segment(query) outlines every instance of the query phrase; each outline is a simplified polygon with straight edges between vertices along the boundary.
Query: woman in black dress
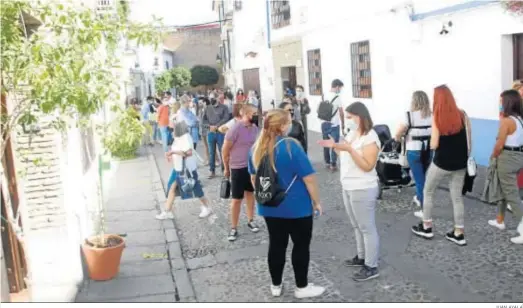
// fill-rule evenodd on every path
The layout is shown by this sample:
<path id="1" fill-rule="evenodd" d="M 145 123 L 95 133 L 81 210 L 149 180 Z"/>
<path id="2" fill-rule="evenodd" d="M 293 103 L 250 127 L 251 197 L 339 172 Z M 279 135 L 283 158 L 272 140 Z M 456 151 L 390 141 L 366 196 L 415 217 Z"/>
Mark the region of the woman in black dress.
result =
<path id="1" fill-rule="evenodd" d="M 292 120 L 287 136 L 295 139 L 300 142 L 300 143 L 307 154 L 307 142 L 305 138 L 305 132 L 302 125 L 299 121 L 293 120 Z M 280 103 L 279 108 L 284 110 L 288 112 L 291 119 L 293 119 L 295 110 L 292 105 L 292 103 L 287 102 L 284 102 Z"/>

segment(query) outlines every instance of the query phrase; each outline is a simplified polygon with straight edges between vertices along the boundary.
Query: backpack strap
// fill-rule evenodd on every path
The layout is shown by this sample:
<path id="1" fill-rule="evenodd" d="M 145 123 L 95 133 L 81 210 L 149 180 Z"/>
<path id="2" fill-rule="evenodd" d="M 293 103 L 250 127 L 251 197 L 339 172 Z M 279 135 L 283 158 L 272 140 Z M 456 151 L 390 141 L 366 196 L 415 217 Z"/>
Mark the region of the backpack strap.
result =
<path id="1" fill-rule="evenodd" d="M 334 117 L 338 112 L 339 108 L 336 108 L 335 112 L 333 113 L 331 117 L 331 122 L 333 117 L 334 119 Z M 330 102 L 330 104 L 333 104 L 335 100 L 340 96 L 338 95 L 336 95 Z"/>
<path id="2" fill-rule="evenodd" d="M 285 191 L 285 194 L 287 194 L 287 193 L 292 186 L 295 182 L 297 178 L 297 176 L 296 174 L 290 184 Z M 287 140 L 292 140 L 292 138 L 290 138 L 286 137 L 288 138 L 283 138 L 281 139 L 275 144 L 274 149 L 276 149 L 276 148 L 282 141 Z"/>

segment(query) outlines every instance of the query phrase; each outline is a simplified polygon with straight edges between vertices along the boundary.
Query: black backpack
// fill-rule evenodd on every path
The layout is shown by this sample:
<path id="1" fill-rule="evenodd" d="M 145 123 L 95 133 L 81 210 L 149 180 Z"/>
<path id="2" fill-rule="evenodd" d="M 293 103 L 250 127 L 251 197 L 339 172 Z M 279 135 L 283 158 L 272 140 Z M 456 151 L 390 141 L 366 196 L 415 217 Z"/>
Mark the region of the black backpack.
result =
<path id="1" fill-rule="evenodd" d="M 324 100 L 319 104 L 317 112 L 318 116 L 319 119 L 325 121 L 331 121 L 333 117 L 337 114 L 339 108 L 335 108 L 337 109 L 333 111 L 333 106 L 334 108 L 333 102 L 338 98 L 337 94 L 331 101 L 325 100 Z"/>
<path id="2" fill-rule="evenodd" d="M 284 190 L 278 182 L 277 172 L 272 168 L 268 153 L 262 159 L 257 169 L 255 183 L 254 192 L 256 201 L 263 206 L 276 207 L 280 205 L 285 198 L 287 193 L 294 183 L 298 176 L 295 176 L 289 186 Z M 283 138 L 275 144 L 274 149 L 276 148 L 279 143 L 288 138 Z"/>

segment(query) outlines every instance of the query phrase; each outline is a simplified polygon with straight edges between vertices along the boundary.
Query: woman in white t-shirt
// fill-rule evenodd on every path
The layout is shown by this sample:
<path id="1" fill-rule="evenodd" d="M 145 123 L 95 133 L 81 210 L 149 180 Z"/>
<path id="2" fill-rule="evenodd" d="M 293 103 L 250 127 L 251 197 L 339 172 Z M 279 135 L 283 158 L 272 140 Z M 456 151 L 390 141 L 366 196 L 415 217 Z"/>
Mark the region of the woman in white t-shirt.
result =
<path id="1" fill-rule="evenodd" d="M 375 215 L 377 200 L 379 192 L 378 183 L 378 177 L 375 168 L 381 146 L 378 135 L 373 129 L 373 123 L 367 108 L 362 102 L 355 102 L 346 108 L 345 113 L 346 118 L 345 124 L 350 130 L 349 134 L 339 143 L 335 143 L 334 139 L 322 140 L 317 142 L 324 147 L 330 148 L 339 153 L 340 161 L 340 170 L 344 204 L 354 230 L 357 244 L 357 255 L 353 258 L 345 261 L 344 265 L 350 267 L 361 267 L 360 271 L 354 274 L 353 279 L 357 281 L 365 281 L 379 276 L 378 266 L 379 252 L 379 238 L 375 221 Z"/>
<path id="2" fill-rule="evenodd" d="M 188 127 L 184 121 L 178 121 L 174 127 L 174 140 L 170 151 L 166 153 L 167 160 L 173 162 L 173 169 L 167 185 L 167 198 L 165 208 L 156 218 L 161 220 L 174 218 L 173 212 L 174 200 L 176 196 L 176 187 L 180 185 L 181 177 L 178 175 L 185 173 L 189 173 L 192 178 L 195 182 L 192 190 L 194 197 L 199 198 L 202 204 L 201 211 L 199 215 L 200 218 L 207 217 L 211 212 L 208 200 L 205 196 L 200 182 L 198 177 L 197 166 L 197 161 L 195 155 L 193 155 L 193 141 L 189 133 Z"/>
<path id="3" fill-rule="evenodd" d="M 232 114 L 233 118 L 223 125 L 218 128 L 218 131 L 223 134 L 226 134 L 229 129 L 233 127 L 236 122 L 241 120 L 242 118 L 240 112 L 242 108 L 245 104 L 241 103 L 236 103 L 235 105 L 234 103 L 232 110 Z"/>
<path id="4" fill-rule="evenodd" d="M 426 93 L 422 91 L 417 91 L 413 93 L 410 111 L 407 112 L 404 120 L 400 125 L 394 139 L 399 142 L 405 136 L 406 157 L 413 176 L 416 187 L 416 194 L 413 201 L 417 206 L 421 207 L 421 210 L 415 211 L 414 215 L 419 218 L 423 218 L 423 192 L 425 184 L 426 173 L 432 159 L 430 144 L 432 117 L 430 106 L 429 99 Z"/>

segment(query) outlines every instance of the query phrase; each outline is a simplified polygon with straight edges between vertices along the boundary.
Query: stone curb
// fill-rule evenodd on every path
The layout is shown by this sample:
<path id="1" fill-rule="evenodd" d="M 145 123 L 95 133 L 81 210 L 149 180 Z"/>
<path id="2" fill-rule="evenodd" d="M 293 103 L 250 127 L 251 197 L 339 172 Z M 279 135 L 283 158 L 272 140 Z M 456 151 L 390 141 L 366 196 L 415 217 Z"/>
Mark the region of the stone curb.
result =
<path id="1" fill-rule="evenodd" d="M 162 227 L 164 232 L 168 250 L 169 263 L 171 267 L 171 273 L 176 287 L 177 301 L 180 302 L 196 302 L 196 298 L 193 285 L 189 276 L 186 261 L 183 256 L 182 249 L 176 229 L 176 224 L 174 220 L 166 220 L 162 222 Z M 166 193 L 162 184 L 159 167 L 156 161 L 154 154 L 151 149 L 147 149 L 148 158 L 151 165 L 153 188 L 157 205 L 157 211 L 161 208 L 166 200 Z"/>

